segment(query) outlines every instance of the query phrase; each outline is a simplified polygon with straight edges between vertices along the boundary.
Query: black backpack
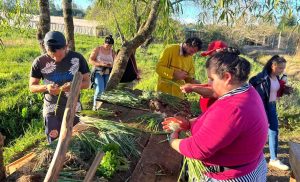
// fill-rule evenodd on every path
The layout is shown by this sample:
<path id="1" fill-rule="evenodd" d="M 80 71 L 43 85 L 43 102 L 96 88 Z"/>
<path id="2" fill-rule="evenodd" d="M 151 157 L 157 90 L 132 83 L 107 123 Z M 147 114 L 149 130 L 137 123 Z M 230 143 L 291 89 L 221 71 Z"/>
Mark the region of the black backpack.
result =
<path id="1" fill-rule="evenodd" d="M 136 62 L 135 55 L 134 53 L 130 55 L 125 71 L 120 81 L 120 83 L 126 83 L 131 82 L 137 79 L 137 75 L 138 77 Z"/>

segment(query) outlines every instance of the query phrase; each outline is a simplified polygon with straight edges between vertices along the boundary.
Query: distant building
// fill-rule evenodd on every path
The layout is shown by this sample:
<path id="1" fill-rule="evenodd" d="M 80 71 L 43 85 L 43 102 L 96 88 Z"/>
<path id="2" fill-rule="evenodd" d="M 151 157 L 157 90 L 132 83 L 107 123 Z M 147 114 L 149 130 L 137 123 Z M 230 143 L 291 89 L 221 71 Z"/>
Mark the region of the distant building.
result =
<path id="1" fill-rule="evenodd" d="M 109 32 L 104 26 L 99 24 L 99 22 L 95 21 L 80 19 L 73 18 L 74 28 L 74 33 L 77 34 L 81 34 L 93 36 L 105 36 L 109 34 Z M 64 32 L 64 19 L 63 17 L 55 16 L 51 16 L 50 19 L 51 24 L 50 29 L 53 30 Z M 39 21 L 39 16 L 33 15 L 29 22 L 29 26 L 33 28 L 33 29 L 37 29 Z"/>

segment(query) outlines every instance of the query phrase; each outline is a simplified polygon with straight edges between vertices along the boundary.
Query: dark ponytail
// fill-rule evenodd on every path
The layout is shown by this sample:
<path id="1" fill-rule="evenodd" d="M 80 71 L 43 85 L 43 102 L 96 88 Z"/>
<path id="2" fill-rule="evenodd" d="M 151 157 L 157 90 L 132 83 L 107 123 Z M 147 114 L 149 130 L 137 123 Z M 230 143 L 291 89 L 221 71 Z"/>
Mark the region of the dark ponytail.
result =
<path id="1" fill-rule="evenodd" d="M 286 63 L 286 60 L 282 57 L 281 57 L 278 55 L 273 55 L 275 56 L 271 57 L 270 61 L 269 59 L 268 61 L 265 65 L 263 69 L 263 71 L 266 71 L 268 75 L 270 75 L 272 71 L 272 67 L 273 63 L 277 64 Z"/>
<path id="2" fill-rule="evenodd" d="M 113 35 L 108 35 L 110 36 L 105 37 L 105 43 L 113 45 L 114 44 L 114 40 L 112 36 Z"/>
<path id="3" fill-rule="evenodd" d="M 239 82 L 243 82 L 247 81 L 250 72 L 251 66 L 251 64 L 245 59 L 239 56 L 240 52 L 238 49 L 231 47 L 227 47 L 229 48 L 225 48 L 220 52 L 218 52 L 210 58 L 208 60 L 206 63 L 206 68 L 209 69 L 214 69 L 216 74 L 222 79 L 225 73 L 225 72 L 229 72 L 232 76 L 233 77 L 233 81 Z"/>

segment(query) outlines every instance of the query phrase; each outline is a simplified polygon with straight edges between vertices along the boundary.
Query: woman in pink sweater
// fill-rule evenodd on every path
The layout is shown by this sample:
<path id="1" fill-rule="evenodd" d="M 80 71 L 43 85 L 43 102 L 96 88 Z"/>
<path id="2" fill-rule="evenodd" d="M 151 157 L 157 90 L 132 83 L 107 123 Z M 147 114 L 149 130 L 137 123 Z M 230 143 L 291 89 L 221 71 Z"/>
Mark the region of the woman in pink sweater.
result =
<path id="1" fill-rule="evenodd" d="M 206 65 L 209 82 L 218 99 L 204 114 L 193 120 L 187 120 L 183 118 L 166 119 L 163 123 L 164 130 L 173 131 L 170 137 L 170 146 L 183 155 L 190 158 L 201 160 L 207 168 L 208 173 L 205 173 L 203 181 L 234 181 L 242 181 L 261 182 L 266 181 L 267 168 L 263 153 L 263 149 L 267 139 L 268 125 L 267 119 L 263 104 L 258 94 L 254 88 L 246 83 L 250 70 L 250 63 L 246 60 L 238 56 L 239 51 L 232 48 L 228 48 L 221 52 L 216 54 L 207 61 Z M 192 136 L 182 139 L 178 139 L 178 133 L 183 130 L 190 130 Z M 178 127 L 173 127 L 176 122 Z M 172 126 L 169 122 L 173 122 Z"/>

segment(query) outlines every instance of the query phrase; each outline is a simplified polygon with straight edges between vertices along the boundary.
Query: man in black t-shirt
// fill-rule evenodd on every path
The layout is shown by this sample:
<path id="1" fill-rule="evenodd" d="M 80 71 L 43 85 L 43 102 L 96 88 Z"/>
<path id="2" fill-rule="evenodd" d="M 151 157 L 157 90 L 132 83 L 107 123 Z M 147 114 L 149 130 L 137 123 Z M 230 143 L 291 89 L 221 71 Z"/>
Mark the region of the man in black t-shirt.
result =
<path id="1" fill-rule="evenodd" d="M 45 130 L 50 143 L 58 137 L 68 96 L 69 96 L 70 86 L 72 79 L 77 71 L 81 72 L 83 76 L 81 87 L 81 89 L 88 89 L 90 84 L 89 72 L 90 72 L 85 58 L 80 54 L 67 49 L 66 40 L 63 34 L 57 31 L 50 31 L 45 36 L 44 43 L 47 53 L 35 59 L 32 65 L 29 84 L 30 91 L 34 93 L 44 93 L 43 115 L 46 129 Z M 79 99 L 75 111 L 81 111 L 81 105 Z M 75 116 L 74 124 L 79 123 L 79 118 Z M 60 95 L 59 101 L 57 104 L 58 97 Z"/>

